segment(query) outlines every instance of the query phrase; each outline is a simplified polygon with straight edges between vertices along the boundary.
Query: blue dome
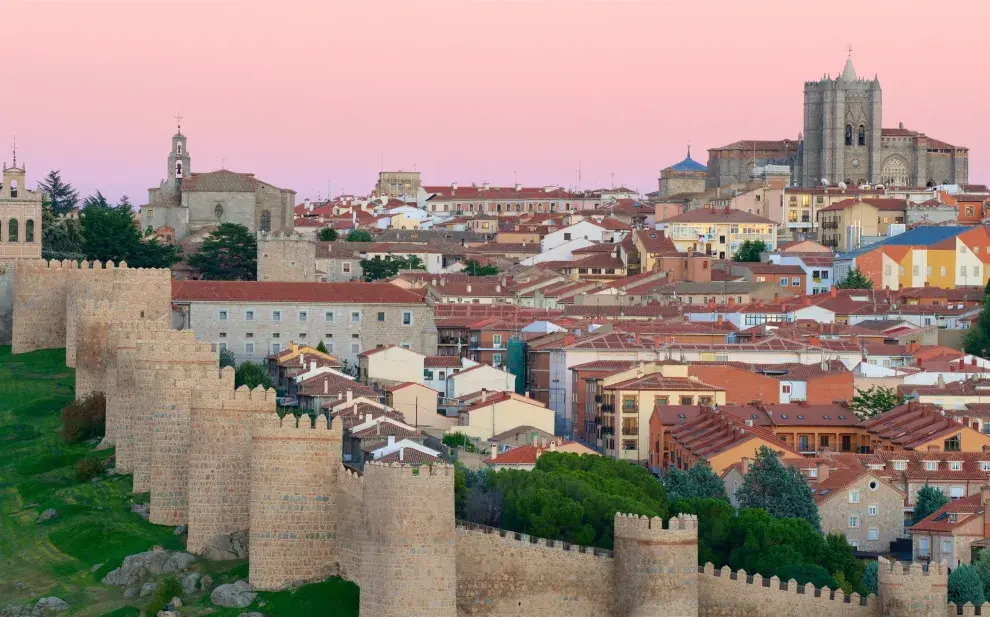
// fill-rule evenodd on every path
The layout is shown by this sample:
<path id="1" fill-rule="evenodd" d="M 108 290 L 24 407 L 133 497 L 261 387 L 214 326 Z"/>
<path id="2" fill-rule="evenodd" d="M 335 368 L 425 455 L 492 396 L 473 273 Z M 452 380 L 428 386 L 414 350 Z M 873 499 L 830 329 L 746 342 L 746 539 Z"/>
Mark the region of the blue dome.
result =
<path id="1" fill-rule="evenodd" d="M 679 172 L 702 172 L 707 171 L 707 167 L 691 158 L 690 149 L 689 147 L 686 158 L 668 168 L 672 171 Z"/>

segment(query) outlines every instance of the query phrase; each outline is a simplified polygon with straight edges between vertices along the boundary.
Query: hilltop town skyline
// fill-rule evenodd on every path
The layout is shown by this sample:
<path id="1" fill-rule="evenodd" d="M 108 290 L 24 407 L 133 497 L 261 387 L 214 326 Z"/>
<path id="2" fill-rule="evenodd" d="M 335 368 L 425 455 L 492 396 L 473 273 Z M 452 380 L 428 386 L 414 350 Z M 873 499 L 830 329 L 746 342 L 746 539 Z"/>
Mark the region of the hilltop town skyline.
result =
<path id="1" fill-rule="evenodd" d="M 909 5 L 892 14 L 880 5 L 855 8 L 859 23 L 884 24 L 880 32 L 850 29 L 846 17 L 853 4 L 842 2 L 818 18 L 820 35 L 809 43 L 796 16 L 778 10 L 781 3 L 767 0 L 706 15 L 663 3 L 567 4 L 568 29 L 559 28 L 563 3 L 432 3 L 429 20 L 388 1 L 344 8 L 298 7 L 273 21 L 261 18 L 261 5 L 240 1 L 237 18 L 228 16 L 228 3 L 182 4 L 182 11 L 154 4 L 116 5 L 100 19 L 103 5 L 84 5 L 94 17 L 85 35 L 73 29 L 82 4 L 15 3 L 9 11 L 10 23 L 45 23 L 56 43 L 38 51 L 27 28 L 0 42 L 7 58 L 32 50 L 32 63 L 13 62 L 9 79 L 27 91 L 44 91 L 55 77 L 67 96 L 15 97 L 0 122 L 1 160 L 10 160 L 10 141 L 17 134 L 19 156 L 36 180 L 55 167 L 86 195 L 98 189 L 114 201 L 125 193 L 138 205 L 166 174 L 162 164 L 180 112 L 197 172 L 222 168 L 253 173 L 296 191 L 300 199 L 333 193 L 367 194 L 381 169 L 418 169 L 427 183 L 551 184 L 589 189 L 622 185 L 644 192 L 655 190 L 658 170 L 682 159 L 690 142 L 695 160 L 707 163 L 707 150 L 743 139 L 796 139 L 801 131 L 803 82 L 841 73 L 849 45 L 861 76 L 878 75 L 884 90 L 884 127 L 905 126 L 971 149 L 971 176 L 984 177 L 990 170 L 981 145 L 990 134 L 972 101 L 972 69 L 948 46 L 919 46 L 912 38 L 893 35 L 918 22 Z M 262 56 L 249 42 L 273 28 L 285 31 L 286 44 Z M 145 20 L 141 35 L 118 30 L 124 18 Z M 87 48 L 84 66 L 66 52 L 79 44 Z M 962 38 L 980 19 L 953 26 Z M 965 96 L 940 85 L 967 84 Z M 738 27 L 751 33 L 748 41 L 735 39 Z M 971 57 L 980 57 L 981 38 L 976 37 Z M 657 30 L 657 23 L 684 27 Z"/>

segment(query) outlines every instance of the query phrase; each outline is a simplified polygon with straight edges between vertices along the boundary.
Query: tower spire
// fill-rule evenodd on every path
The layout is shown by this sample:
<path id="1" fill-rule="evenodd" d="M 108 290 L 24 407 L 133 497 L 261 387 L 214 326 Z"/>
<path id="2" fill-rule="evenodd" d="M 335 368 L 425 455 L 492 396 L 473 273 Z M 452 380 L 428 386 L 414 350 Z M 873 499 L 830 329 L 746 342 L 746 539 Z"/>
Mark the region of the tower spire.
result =
<path id="1" fill-rule="evenodd" d="M 691 157 L 691 146 L 690 142 L 688 142 L 687 147 L 687 157 L 685 158 L 690 159 Z"/>
<path id="2" fill-rule="evenodd" d="M 16 134 L 14 134 L 12 148 L 12 164 L 15 169 L 17 167 L 16 150 L 17 152 L 16 138 Z"/>
<path id="3" fill-rule="evenodd" d="M 181 134 L 181 122 L 183 118 L 180 112 L 176 114 L 175 118 L 177 122 L 177 133 Z"/>

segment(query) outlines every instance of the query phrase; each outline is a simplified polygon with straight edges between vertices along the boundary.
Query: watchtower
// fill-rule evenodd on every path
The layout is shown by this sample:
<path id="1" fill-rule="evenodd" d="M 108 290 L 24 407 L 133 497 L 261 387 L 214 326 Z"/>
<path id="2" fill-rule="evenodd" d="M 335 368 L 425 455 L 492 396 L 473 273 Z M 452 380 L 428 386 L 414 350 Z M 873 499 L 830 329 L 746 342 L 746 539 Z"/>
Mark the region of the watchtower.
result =
<path id="1" fill-rule="evenodd" d="M 614 582 L 617 617 L 667 617 L 673 615 L 685 617 L 698 615 L 698 599 L 697 516 L 682 514 L 670 520 L 668 529 L 663 529 L 663 519 L 617 513 L 614 522 Z"/>

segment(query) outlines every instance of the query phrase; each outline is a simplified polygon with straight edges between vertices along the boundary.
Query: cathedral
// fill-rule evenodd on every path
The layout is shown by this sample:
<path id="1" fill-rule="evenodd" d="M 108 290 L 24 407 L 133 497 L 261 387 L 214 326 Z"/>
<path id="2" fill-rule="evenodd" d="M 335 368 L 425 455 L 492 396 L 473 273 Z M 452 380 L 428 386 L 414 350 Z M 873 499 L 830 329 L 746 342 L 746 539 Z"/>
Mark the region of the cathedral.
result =
<path id="1" fill-rule="evenodd" d="M 803 132 L 797 141 L 744 141 L 709 150 L 707 189 L 749 181 L 753 169 L 768 164 L 785 164 L 792 168 L 792 184 L 807 187 L 819 186 L 824 182 L 833 185 L 843 182 L 850 186 L 881 184 L 896 187 L 913 187 L 968 183 L 968 148 L 952 145 L 900 125 L 896 128 L 882 128 L 882 90 L 877 76 L 871 79 L 858 77 L 850 56 L 840 76 L 833 79 L 825 74 L 819 81 L 805 82 Z"/>
<path id="2" fill-rule="evenodd" d="M 253 233 L 260 231 L 268 232 L 291 231 L 294 225 L 295 192 L 289 189 L 282 189 L 257 179 L 253 174 L 232 172 L 224 169 L 203 173 L 193 173 L 186 136 L 182 134 L 180 125 L 173 138 L 167 165 L 167 178 L 156 188 L 149 189 L 148 203 L 141 207 L 142 228 L 180 242 L 201 240 L 221 223 L 230 222 L 244 225 Z"/>

